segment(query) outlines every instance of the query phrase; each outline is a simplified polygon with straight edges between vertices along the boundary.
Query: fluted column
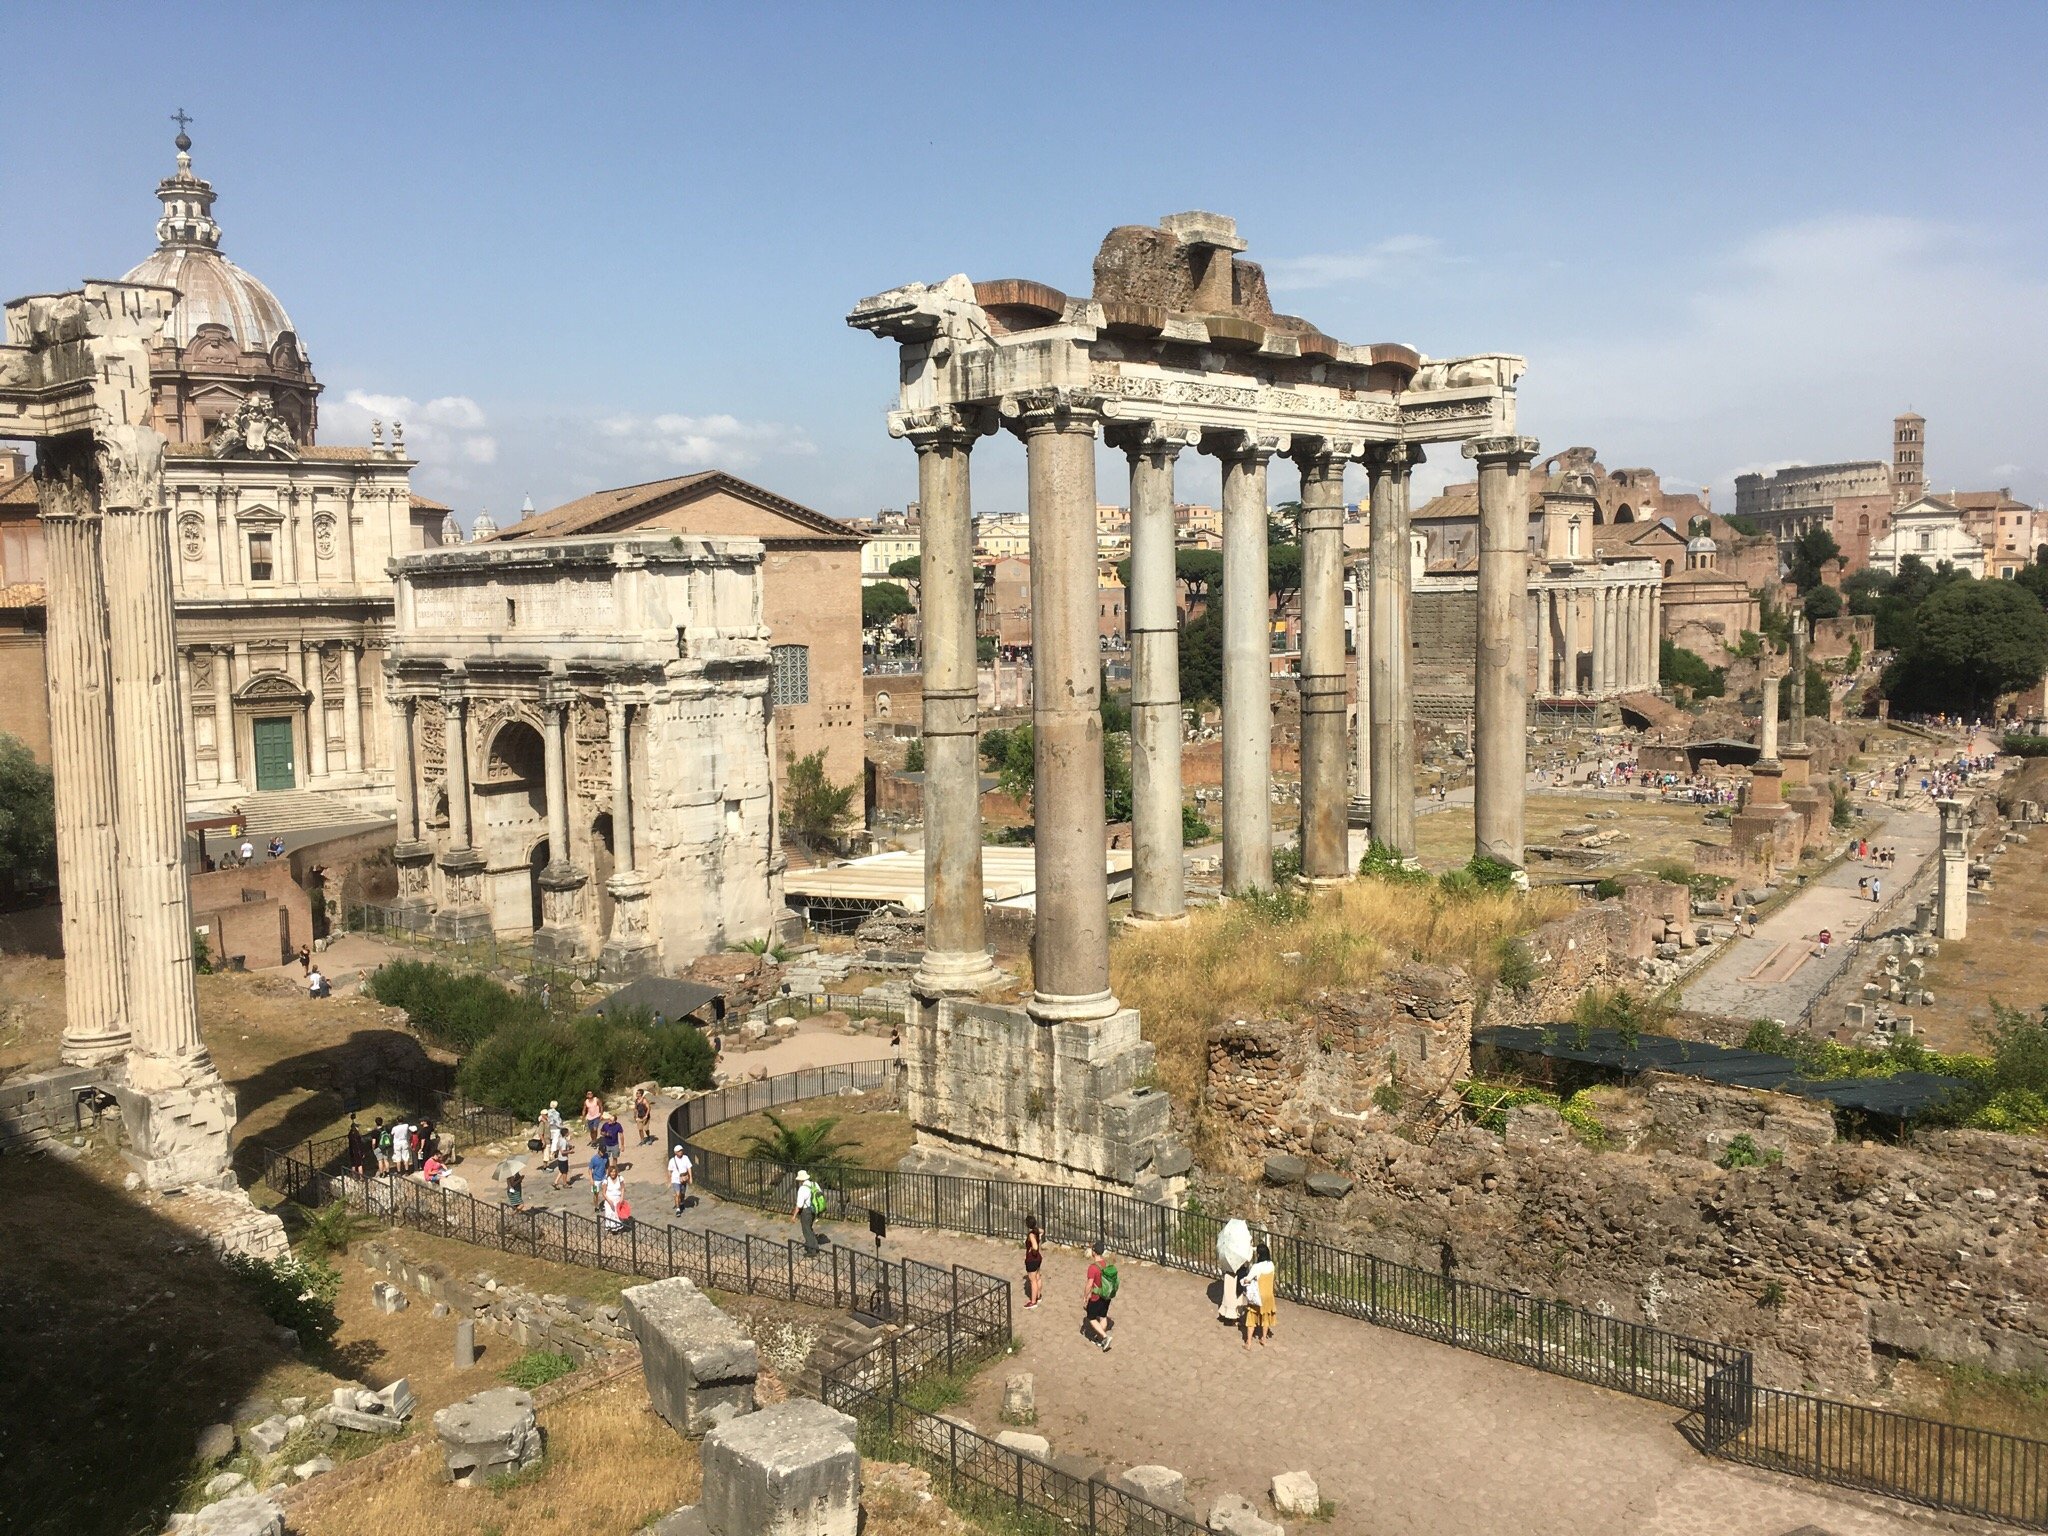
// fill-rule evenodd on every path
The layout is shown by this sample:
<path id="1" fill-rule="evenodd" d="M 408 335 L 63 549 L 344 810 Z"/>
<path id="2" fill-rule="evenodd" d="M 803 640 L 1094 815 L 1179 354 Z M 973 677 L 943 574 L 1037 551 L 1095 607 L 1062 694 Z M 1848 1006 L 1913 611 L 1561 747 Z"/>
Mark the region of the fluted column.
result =
<path id="1" fill-rule="evenodd" d="M 304 667 L 309 698 L 306 726 L 311 779 L 322 780 L 328 776 L 327 751 L 327 722 L 325 702 L 324 646 L 318 642 L 303 642 Z"/>
<path id="2" fill-rule="evenodd" d="M 1651 687 L 1661 687 L 1662 600 L 1660 584 L 1653 584 L 1650 591 L 1650 617 Z"/>
<path id="3" fill-rule="evenodd" d="M 233 709 L 232 667 L 234 654 L 232 647 L 222 646 L 215 649 L 214 677 L 216 782 L 224 787 L 238 782 L 236 724 Z"/>
<path id="4" fill-rule="evenodd" d="M 1803 612 L 1795 611 L 1792 617 L 1792 626 L 1789 680 L 1790 694 L 1788 716 L 1788 745 L 1797 748 L 1805 747 L 1807 645 L 1806 620 Z"/>
<path id="5" fill-rule="evenodd" d="M 1409 644 L 1411 601 L 1408 488 L 1413 467 L 1424 459 L 1415 445 L 1392 443 L 1373 446 L 1365 455 L 1370 475 L 1370 541 L 1373 585 L 1372 596 L 1371 696 L 1373 840 L 1408 857 L 1414 854 L 1414 774 Z"/>
<path id="6" fill-rule="evenodd" d="M 1778 674 L 1770 673 L 1761 678 L 1762 696 L 1760 727 L 1760 761 L 1774 764 L 1778 762 L 1779 729 L 1778 714 L 1780 680 Z"/>
<path id="7" fill-rule="evenodd" d="M 565 865 L 570 862 L 565 745 L 564 740 L 568 713 L 566 702 L 558 697 L 543 700 L 545 792 L 550 865 Z"/>
<path id="8" fill-rule="evenodd" d="M 1612 611 L 1611 592 L 1603 577 L 1596 575 L 1597 584 L 1593 590 L 1593 624 L 1592 669 L 1593 693 L 1599 699 L 1612 693 L 1612 662 L 1613 652 L 1611 627 Z"/>
<path id="9" fill-rule="evenodd" d="M 360 683 L 359 645 L 353 641 L 345 641 L 342 647 L 343 722 L 345 765 L 349 774 L 356 775 L 363 771 L 364 759 Z"/>
<path id="10" fill-rule="evenodd" d="M 1356 672 L 1355 723 L 1352 818 L 1370 827 L 1372 771 L 1372 668 L 1371 664 L 1372 600 L 1371 561 L 1367 558 L 1354 562 L 1354 657 Z"/>
<path id="11" fill-rule="evenodd" d="M 394 733 L 393 756 L 393 778 L 396 807 L 396 841 L 400 843 L 417 843 L 420 839 L 414 734 L 415 701 L 409 696 L 400 696 L 393 700 Z"/>
<path id="12" fill-rule="evenodd" d="M 1133 863 L 1132 918 L 1141 921 L 1177 921 L 1185 916 L 1185 879 L 1183 849 L 1182 706 L 1178 674 L 1179 635 L 1174 504 L 1175 460 L 1191 433 L 1171 424 L 1148 423 L 1123 442 L 1130 468 L 1131 578 L 1128 613 L 1132 676 Z"/>
<path id="13" fill-rule="evenodd" d="M 39 444 L 36 472 L 47 575 L 46 663 L 66 986 L 62 1060 L 85 1066 L 119 1055 L 130 1042 L 124 975 L 122 899 L 119 868 L 106 626 L 106 596 L 99 569 L 100 519 L 90 506 L 90 448 L 81 440 Z"/>
<path id="14" fill-rule="evenodd" d="M 443 697 L 445 722 L 445 789 L 448 801 L 449 829 L 449 852 L 467 850 L 472 847 L 467 734 L 467 700 L 458 685 L 445 690 Z"/>
<path id="15" fill-rule="evenodd" d="M 999 979 L 987 947 L 979 791 L 977 669 L 970 458 L 973 442 L 985 430 L 982 418 L 941 407 L 911 420 L 905 433 L 916 450 L 922 523 L 920 601 L 923 671 L 925 946 L 914 984 L 926 995 L 974 993 Z"/>
<path id="16" fill-rule="evenodd" d="M 1475 851 L 1519 867 L 1524 863 L 1524 804 L 1527 770 L 1527 651 L 1526 636 L 1528 502 L 1527 469 L 1539 446 L 1532 438 L 1500 437 L 1467 442 L 1463 451 L 1478 465 L 1479 542 L 1477 663 L 1475 679 Z"/>
<path id="17" fill-rule="evenodd" d="M 1299 683 L 1301 734 L 1301 786 L 1300 837 L 1302 875 L 1309 880 L 1335 881 L 1349 874 L 1347 831 L 1347 711 L 1343 625 L 1343 481 L 1345 461 L 1354 446 L 1326 441 L 1310 446 L 1296 458 L 1300 469 L 1302 604 L 1303 631 Z"/>
<path id="18" fill-rule="evenodd" d="M 111 660 L 120 862 L 129 1012 L 139 1053 L 170 1063 L 203 1057 L 194 986 L 191 915 L 183 850 L 185 796 L 179 724 L 168 518 L 161 499 L 162 438 L 148 427 L 109 427 L 97 436 L 101 474 L 102 556 L 108 593 L 107 630 Z M 183 1071 L 158 1077 L 131 1064 L 131 1082 L 146 1090 L 184 1079 Z"/>
<path id="19" fill-rule="evenodd" d="M 614 854 L 614 877 L 635 871 L 634 843 L 634 824 L 630 768 L 628 703 L 614 694 L 608 701 L 608 710 L 612 775 L 612 811 Z"/>
<path id="20" fill-rule="evenodd" d="M 195 787 L 199 780 L 194 712 L 196 705 L 191 649 L 180 646 L 177 653 L 178 682 L 180 705 L 180 723 L 183 748 L 183 772 L 186 785 Z"/>
<path id="21" fill-rule="evenodd" d="M 1279 442 L 1243 434 L 1217 434 L 1214 450 L 1222 465 L 1223 606 L 1222 885 L 1226 894 L 1272 886 L 1271 776 L 1271 610 L 1268 574 L 1269 531 L 1266 466 Z"/>
<path id="22" fill-rule="evenodd" d="M 1109 984 L 1107 890 L 1097 607 L 1095 442 L 1099 418 L 1094 398 L 1050 388 L 1025 395 L 1014 427 L 1026 443 L 1033 621 L 1034 814 L 1036 907 L 1031 1015 L 1045 1022 L 1103 1019 L 1119 1009 Z"/>
<path id="23" fill-rule="evenodd" d="M 1551 696 L 1554 688 L 1553 640 L 1552 621 L 1553 595 L 1548 589 L 1540 588 L 1536 591 L 1535 604 L 1537 619 L 1537 664 L 1535 694 L 1539 699 Z"/>

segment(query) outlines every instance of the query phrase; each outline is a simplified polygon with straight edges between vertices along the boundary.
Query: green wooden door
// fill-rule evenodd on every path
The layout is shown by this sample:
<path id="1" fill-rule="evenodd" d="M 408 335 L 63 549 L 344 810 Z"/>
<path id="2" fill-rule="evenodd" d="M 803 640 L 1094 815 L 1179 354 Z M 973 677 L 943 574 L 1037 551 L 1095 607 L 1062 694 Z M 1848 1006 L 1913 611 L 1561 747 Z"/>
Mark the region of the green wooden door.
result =
<path id="1" fill-rule="evenodd" d="M 258 791 L 289 790 L 295 787 L 292 721 L 288 718 L 258 718 L 252 722 L 256 780 Z"/>

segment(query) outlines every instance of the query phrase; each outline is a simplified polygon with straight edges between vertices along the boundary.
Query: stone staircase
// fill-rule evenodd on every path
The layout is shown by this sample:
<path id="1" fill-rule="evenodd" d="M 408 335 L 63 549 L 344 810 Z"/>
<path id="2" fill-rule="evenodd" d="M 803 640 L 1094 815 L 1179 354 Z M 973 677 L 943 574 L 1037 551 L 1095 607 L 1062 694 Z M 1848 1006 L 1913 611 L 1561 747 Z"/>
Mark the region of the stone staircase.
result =
<path id="1" fill-rule="evenodd" d="M 824 1390 L 823 1375 L 827 1371 L 865 1353 L 888 1338 L 889 1330 L 865 1325 L 849 1316 L 840 1316 L 825 1325 L 795 1380 L 787 1384 L 793 1394 L 822 1399 Z"/>
<path id="2" fill-rule="evenodd" d="M 311 791 L 275 791 L 254 793 L 239 802 L 247 818 L 245 835 L 261 849 L 271 836 L 348 825 L 359 825 L 392 820 L 388 814 L 374 811 L 341 796 Z"/>

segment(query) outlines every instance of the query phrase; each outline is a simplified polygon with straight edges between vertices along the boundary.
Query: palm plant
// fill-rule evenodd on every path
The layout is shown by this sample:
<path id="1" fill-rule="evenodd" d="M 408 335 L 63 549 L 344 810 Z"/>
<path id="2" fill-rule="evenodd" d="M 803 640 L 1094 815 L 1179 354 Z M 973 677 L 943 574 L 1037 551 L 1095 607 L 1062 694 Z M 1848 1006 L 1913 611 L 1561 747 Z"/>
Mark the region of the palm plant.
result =
<path id="1" fill-rule="evenodd" d="M 376 1229 L 377 1222 L 354 1210 L 344 1200 L 336 1200 L 307 1217 L 298 1246 L 301 1256 L 316 1260 L 347 1252 L 352 1242 Z"/>
<path id="2" fill-rule="evenodd" d="M 828 1180 L 854 1169 L 851 1144 L 834 1136 L 838 1117 L 825 1117 L 798 1124 L 787 1123 L 773 1112 L 763 1112 L 773 1131 L 749 1136 L 745 1149 L 746 1157 L 766 1161 L 787 1170 L 807 1170 L 815 1177 Z"/>

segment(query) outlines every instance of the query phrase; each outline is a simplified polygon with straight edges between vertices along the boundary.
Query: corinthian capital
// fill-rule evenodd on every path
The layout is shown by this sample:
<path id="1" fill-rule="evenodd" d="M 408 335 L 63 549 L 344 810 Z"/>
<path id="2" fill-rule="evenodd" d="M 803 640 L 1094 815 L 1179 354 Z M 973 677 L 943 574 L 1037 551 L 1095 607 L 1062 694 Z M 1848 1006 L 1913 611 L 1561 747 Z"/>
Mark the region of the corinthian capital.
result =
<path id="1" fill-rule="evenodd" d="M 100 484 L 100 504 L 103 512 L 156 511 L 162 506 L 162 471 L 165 445 L 162 435 L 148 426 L 108 425 L 94 430 L 94 450 Z"/>
<path id="2" fill-rule="evenodd" d="M 1287 454 L 1293 444 L 1290 434 L 1249 430 L 1205 431 L 1201 445 L 1202 450 L 1223 460 L 1244 463 L 1255 467 L 1262 466 L 1275 456 Z"/>
<path id="3" fill-rule="evenodd" d="M 1513 467 L 1526 466 L 1540 451 L 1539 440 L 1529 437 L 1508 435 L 1467 440 L 1462 446 L 1463 457 L 1483 463 L 1490 461 L 1505 461 Z"/>
<path id="4" fill-rule="evenodd" d="M 1001 413 L 1010 429 L 1024 437 L 1043 431 L 1067 431 L 1095 433 L 1103 418 L 1103 397 L 1094 391 L 1066 386 L 1043 386 L 1006 395 L 1001 402 Z"/>
<path id="5" fill-rule="evenodd" d="M 1426 460 L 1421 445 L 1402 441 L 1376 442 L 1367 446 L 1360 457 L 1372 472 L 1404 475 Z"/>
<path id="6" fill-rule="evenodd" d="M 920 453 L 940 448 L 970 448 L 974 439 L 993 433 L 996 428 L 993 411 L 985 406 L 940 405 L 923 409 L 891 412 L 889 419 L 890 436 L 907 438 Z"/>
<path id="7" fill-rule="evenodd" d="M 1134 459 L 1145 457 L 1167 462 L 1176 457 L 1183 448 L 1196 445 L 1201 441 L 1203 430 L 1199 424 L 1171 419 L 1145 418 L 1118 418 L 1105 426 L 1105 440 Z"/>

